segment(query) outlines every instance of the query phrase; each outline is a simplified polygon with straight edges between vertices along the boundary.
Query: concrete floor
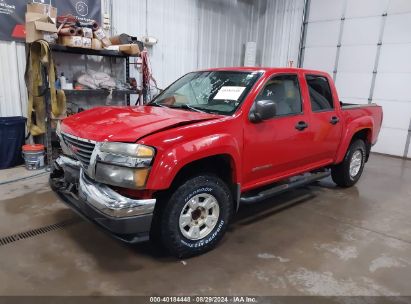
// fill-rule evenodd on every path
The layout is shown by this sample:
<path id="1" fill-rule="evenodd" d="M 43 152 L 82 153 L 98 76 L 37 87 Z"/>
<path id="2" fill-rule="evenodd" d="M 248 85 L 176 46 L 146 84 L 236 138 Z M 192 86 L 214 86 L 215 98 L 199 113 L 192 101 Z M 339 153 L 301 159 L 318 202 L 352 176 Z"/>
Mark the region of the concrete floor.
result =
<path id="1" fill-rule="evenodd" d="M 411 162 L 373 154 L 361 180 L 355 187 L 348 189 L 337 188 L 328 180 L 284 194 L 261 204 L 241 208 L 225 238 L 215 250 L 202 256 L 182 261 L 175 259 L 157 251 L 148 243 L 131 247 L 115 241 L 88 223 L 81 220 L 64 228 L 8 244 L 0 247 L 0 295 L 187 295 L 191 294 L 220 295 L 411 295 Z M 46 176 L 42 175 L 23 181 L 0 185 L 0 236 L 5 236 L 77 218 L 75 214 L 63 205 L 49 189 Z M 0 183 L 24 172 L 21 168 L 0 171 Z"/>

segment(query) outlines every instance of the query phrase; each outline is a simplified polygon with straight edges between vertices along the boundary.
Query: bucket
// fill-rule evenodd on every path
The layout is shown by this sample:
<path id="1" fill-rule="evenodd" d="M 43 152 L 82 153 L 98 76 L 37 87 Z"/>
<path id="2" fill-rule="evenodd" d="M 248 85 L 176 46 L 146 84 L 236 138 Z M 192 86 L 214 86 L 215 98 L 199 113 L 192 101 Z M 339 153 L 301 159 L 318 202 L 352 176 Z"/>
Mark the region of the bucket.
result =
<path id="1" fill-rule="evenodd" d="M 23 157 L 25 161 L 25 165 L 27 170 L 37 170 L 43 168 L 45 164 L 44 160 L 45 156 L 44 145 L 38 144 L 30 144 L 26 145 L 23 145 L 22 149 Z"/>

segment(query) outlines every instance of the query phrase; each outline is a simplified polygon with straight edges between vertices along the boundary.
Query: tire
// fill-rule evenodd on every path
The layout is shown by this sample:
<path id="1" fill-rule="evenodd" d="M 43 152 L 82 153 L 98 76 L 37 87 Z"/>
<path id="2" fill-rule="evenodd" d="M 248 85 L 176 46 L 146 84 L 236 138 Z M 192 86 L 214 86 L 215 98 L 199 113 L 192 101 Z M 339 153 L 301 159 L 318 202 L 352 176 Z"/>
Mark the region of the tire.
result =
<path id="1" fill-rule="evenodd" d="M 161 213 L 160 226 L 160 234 L 163 245 L 170 253 L 178 258 L 186 258 L 204 253 L 214 248 L 221 239 L 226 231 L 233 212 L 233 205 L 231 192 L 227 186 L 222 180 L 215 176 L 209 175 L 201 175 L 190 179 L 179 186 L 172 194 L 169 200 L 165 204 Z"/>
<path id="2" fill-rule="evenodd" d="M 332 179 L 338 186 L 345 187 L 350 187 L 357 183 L 361 176 L 363 171 L 366 157 L 366 146 L 363 140 L 357 139 L 351 143 L 342 163 L 339 164 L 333 167 L 331 171 L 332 175 Z M 353 162 L 353 167 L 350 171 L 350 166 Z M 354 160 L 357 164 L 354 164 Z"/>

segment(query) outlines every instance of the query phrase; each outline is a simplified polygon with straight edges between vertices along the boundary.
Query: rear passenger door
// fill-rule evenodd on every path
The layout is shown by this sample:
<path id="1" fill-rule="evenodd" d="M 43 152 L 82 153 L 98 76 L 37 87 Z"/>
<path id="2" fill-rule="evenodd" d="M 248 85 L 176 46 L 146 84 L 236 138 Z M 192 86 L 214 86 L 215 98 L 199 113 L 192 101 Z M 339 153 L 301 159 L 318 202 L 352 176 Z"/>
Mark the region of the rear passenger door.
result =
<path id="1" fill-rule="evenodd" d="M 331 162 L 334 160 L 341 138 L 342 126 L 339 113 L 336 109 L 338 101 L 338 96 L 333 96 L 330 81 L 327 77 L 320 75 L 305 74 L 305 78 L 308 92 L 311 110 L 311 123 L 310 128 L 314 135 L 313 144 L 316 148 L 314 152 L 318 161 L 325 162 Z"/>

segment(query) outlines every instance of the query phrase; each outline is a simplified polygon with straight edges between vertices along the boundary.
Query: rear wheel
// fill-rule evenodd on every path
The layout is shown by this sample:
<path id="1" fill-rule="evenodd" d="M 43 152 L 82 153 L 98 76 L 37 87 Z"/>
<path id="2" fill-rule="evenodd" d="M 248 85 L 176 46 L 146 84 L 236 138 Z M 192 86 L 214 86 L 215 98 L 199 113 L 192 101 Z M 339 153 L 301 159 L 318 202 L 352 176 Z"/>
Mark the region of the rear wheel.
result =
<path id="1" fill-rule="evenodd" d="M 334 182 L 338 185 L 342 187 L 351 187 L 358 181 L 362 174 L 364 167 L 366 156 L 366 148 L 365 144 L 363 140 L 358 139 L 352 142 L 344 158 L 343 162 L 337 165 L 332 168 L 332 178 Z"/>
<path id="2" fill-rule="evenodd" d="M 209 175 L 203 175 L 192 178 L 185 182 L 176 189 L 164 207 L 161 217 L 161 238 L 162 242 L 169 252 L 180 258 L 201 254 L 215 247 L 224 235 L 233 212 L 233 206 L 231 193 L 228 187 L 222 180 L 215 176 Z"/>

